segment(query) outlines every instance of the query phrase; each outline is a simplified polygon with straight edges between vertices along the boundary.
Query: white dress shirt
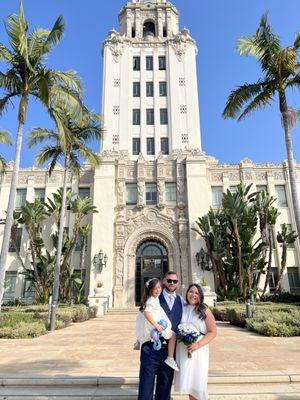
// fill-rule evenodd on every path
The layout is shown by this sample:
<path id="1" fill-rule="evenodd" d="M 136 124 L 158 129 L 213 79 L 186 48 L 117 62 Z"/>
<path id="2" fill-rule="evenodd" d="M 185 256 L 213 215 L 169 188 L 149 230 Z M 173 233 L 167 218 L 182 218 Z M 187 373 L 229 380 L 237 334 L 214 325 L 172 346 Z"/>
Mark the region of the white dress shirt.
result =
<path id="1" fill-rule="evenodd" d="M 171 292 L 173 293 L 166 291 L 168 290 L 164 289 L 163 292 L 164 297 L 168 305 L 170 310 L 172 310 L 175 301 L 177 294 L 176 296 L 176 292 Z"/>

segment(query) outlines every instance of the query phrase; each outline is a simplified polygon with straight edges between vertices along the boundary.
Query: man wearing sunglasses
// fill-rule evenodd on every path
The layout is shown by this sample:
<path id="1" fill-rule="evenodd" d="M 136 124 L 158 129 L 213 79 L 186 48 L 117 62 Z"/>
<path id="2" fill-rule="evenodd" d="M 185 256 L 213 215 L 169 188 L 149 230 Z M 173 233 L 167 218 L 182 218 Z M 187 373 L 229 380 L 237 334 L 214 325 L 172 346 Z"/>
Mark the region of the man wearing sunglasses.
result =
<path id="1" fill-rule="evenodd" d="M 163 280 L 163 284 L 164 288 L 162 292 L 159 297 L 161 307 L 163 308 L 166 313 L 172 324 L 172 329 L 175 333 L 181 321 L 183 309 L 183 301 L 182 297 L 176 294 L 176 290 L 178 287 L 178 277 L 175 271 L 168 271 L 165 275 Z M 165 357 L 165 351 L 167 351 L 163 348 L 160 350 L 161 354 L 161 360 L 159 368 L 157 374 L 156 393 L 155 400 L 166 400 L 170 399 L 170 395 L 174 374 L 174 370 L 169 367 L 164 361 Z"/>

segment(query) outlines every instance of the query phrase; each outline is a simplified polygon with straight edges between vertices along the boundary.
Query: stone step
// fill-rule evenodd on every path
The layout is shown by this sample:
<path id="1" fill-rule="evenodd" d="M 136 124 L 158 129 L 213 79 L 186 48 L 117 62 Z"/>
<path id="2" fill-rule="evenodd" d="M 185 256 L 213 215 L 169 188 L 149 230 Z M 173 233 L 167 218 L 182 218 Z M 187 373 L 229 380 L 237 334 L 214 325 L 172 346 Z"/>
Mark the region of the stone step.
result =
<path id="1" fill-rule="evenodd" d="M 0 400 L 80 400 L 137 400 L 137 387 L 138 381 L 137 377 L 105 377 L 62 377 L 58 378 L 37 377 L 4 378 L 0 379 Z M 258 374 L 256 375 L 239 375 L 211 376 L 209 379 L 209 400 L 300 400 L 300 377 L 298 374 L 290 375 L 266 375 Z M 172 400 L 188 400 L 188 396 L 172 394 Z"/>
<path id="2" fill-rule="evenodd" d="M 125 315 L 132 314 L 137 314 L 139 310 L 139 308 L 138 307 L 135 307 L 131 308 L 109 308 L 108 311 L 107 315 L 122 315 L 127 314 Z"/>

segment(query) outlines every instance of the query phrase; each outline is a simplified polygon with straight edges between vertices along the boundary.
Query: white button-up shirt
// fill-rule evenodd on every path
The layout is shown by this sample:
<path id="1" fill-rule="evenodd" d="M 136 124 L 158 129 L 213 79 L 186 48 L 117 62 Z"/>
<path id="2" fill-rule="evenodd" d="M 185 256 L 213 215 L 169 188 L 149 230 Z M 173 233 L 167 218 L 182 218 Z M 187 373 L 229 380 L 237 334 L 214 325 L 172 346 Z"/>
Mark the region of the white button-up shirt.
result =
<path id="1" fill-rule="evenodd" d="M 172 309 L 173 308 L 176 297 L 177 296 L 175 292 L 171 293 L 169 292 L 165 289 L 164 288 L 163 293 L 164 297 L 171 311 Z"/>

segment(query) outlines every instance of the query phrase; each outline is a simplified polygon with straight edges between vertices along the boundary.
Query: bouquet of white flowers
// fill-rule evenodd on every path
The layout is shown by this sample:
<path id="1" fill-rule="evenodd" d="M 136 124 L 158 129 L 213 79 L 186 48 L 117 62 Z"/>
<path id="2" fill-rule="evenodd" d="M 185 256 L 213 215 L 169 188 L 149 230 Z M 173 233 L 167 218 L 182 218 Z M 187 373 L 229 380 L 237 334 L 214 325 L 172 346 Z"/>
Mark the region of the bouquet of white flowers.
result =
<path id="1" fill-rule="evenodd" d="M 185 323 L 183 323 L 178 326 L 177 333 L 177 340 L 187 346 L 191 345 L 193 343 L 197 342 L 198 338 L 202 335 L 205 335 L 205 333 L 199 332 L 195 326 L 191 324 Z M 192 358 L 192 353 L 188 351 L 188 358 Z"/>

